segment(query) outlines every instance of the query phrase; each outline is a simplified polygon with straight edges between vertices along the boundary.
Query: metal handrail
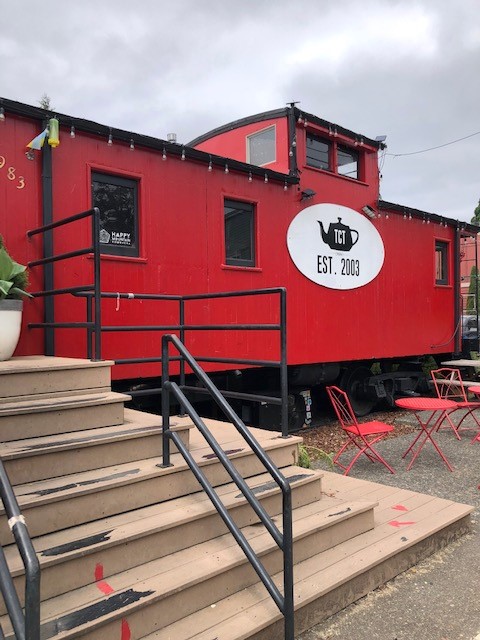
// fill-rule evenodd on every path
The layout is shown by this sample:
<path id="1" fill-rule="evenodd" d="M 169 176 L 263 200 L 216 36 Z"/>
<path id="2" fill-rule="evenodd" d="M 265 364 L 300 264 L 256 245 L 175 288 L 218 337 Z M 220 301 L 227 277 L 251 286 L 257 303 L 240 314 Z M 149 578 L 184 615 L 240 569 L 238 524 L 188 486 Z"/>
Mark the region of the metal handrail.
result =
<path id="1" fill-rule="evenodd" d="M 274 464 L 214 384 L 192 356 L 178 337 L 170 334 L 162 336 L 162 398 L 163 448 L 162 467 L 172 466 L 170 460 L 170 440 L 172 440 L 215 507 L 220 516 L 239 545 L 284 617 L 284 640 L 294 640 L 293 560 L 292 507 L 291 488 L 289 482 Z M 282 492 L 283 507 L 282 512 L 282 531 L 280 531 L 223 450 L 193 406 L 177 384 L 170 381 L 169 362 L 169 344 L 173 345 L 208 391 L 219 407 L 241 435 L 280 488 Z M 282 595 L 249 543 L 224 506 L 215 490 L 176 432 L 170 430 L 170 392 L 175 396 L 201 433 L 225 469 L 249 503 L 283 553 L 283 570 L 284 578 Z"/>
<path id="2" fill-rule="evenodd" d="M 200 362 L 274 367 L 280 370 L 280 397 L 254 394 L 241 394 L 221 389 L 222 394 L 227 397 L 274 404 L 281 406 L 281 424 L 282 436 L 288 436 L 288 383 L 287 360 L 287 318 L 286 289 L 282 287 L 259 289 L 182 295 L 117 292 L 100 292 L 100 298 L 123 300 L 173 301 L 179 303 L 178 324 L 103 326 L 96 328 L 92 320 L 93 314 L 91 307 L 91 301 L 94 295 L 91 291 L 73 292 L 73 296 L 84 297 L 87 301 L 87 323 L 75 325 L 86 327 L 89 334 L 97 331 L 106 333 L 143 331 L 147 332 L 162 331 L 178 331 L 181 342 L 184 344 L 187 331 L 202 331 L 209 330 L 226 331 L 235 330 L 256 331 L 278 331 L 280 335 L 280 360 L 272 360 L 225 358 L 195 355 L 196 360 Z M 280 298 L 279 323 L 223 324 L 185 324 L 185 306 L 188 301 L 234 298 L 267 295 L 278 294 Z M 115 364 L 122 365 L 161 362 L 161 358 L 138 358 L 114 359 Z M 192 389 L 185 385 L 185 360 L 180 357 L 180 388 L 205 394 L 205 389 L 199 387 Z M 158 393 L 158 388 L 150 391 L 130 391 L 132 396 Z M 86 357 L 93 357 L 90 350 Z M 70 324 L 65 328 L 72 328 L 74 324 Z M 87 344 L 91 345 L 91 339 L 87 339 Z"/>
<path id="3" fill-rule="evenodd" d="M 3 550 L 0 546 L 0 587 L 11 623 L 17 640 L 39 640 L 40 636 L 40 565 L 30 538 L 25 521 L 22 515 L 5 468 L 0 459 L 0 496 L 4 506 L 10 528 L 12 532 L 25 569 L 25 613 L 23 612 L 6 560 Z"/>
<path id="4" fill-rule="evenodd" d="M 95 207 L 86 211 L 75 214 L 57 221 L 28 231 L 26 235 L 29 239 L 38 234 L 45 234 L 50 231 L 88 217 L 92 217 L 92 242 L 91 246 L 64 253 L 50 255 L 28 263 L 29 268 L 46 265 L 76 257 L 88 254 L 93 254 L 94 278 L 93 284 L 64 288 L 52 288 L 31 293 L 35 297 L 48 297 L 68 293 L 74 294 L 80 291 L 93 291 L 92 295 L 94 299 L 94 316 L 89 318 L 87 310 L 87 323 L 61 323 L 50 321 L 29 324 L 30 328 L 54 329 L 59 328 L 87 328 L 88 350 L 91 351 L 90 339 L 94 336 L 93 355 L 92 359 L 96 361 L 101 360 L 101 335 L 100 331 L 101 323 L 100 271 L 100 211 Z"/>

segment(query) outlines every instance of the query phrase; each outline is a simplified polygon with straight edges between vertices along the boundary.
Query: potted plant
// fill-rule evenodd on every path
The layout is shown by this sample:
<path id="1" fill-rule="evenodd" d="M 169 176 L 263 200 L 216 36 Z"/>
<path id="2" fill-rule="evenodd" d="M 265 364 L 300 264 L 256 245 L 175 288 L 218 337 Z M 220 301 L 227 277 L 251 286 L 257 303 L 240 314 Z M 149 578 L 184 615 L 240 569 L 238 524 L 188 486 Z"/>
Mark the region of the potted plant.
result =
<path id="1" fill-rule="evenodd" d="M 28 283 L 28 276 L 26 267 L 15 262 L 8 253 L 3 243 L 3 239 L 0 235 L 0 361 L 7 360 L 11 357 L 17 345 L 20 336 L 23 302 L 22 298 L 25 296 L 32 297 L 26 290 Z"/>

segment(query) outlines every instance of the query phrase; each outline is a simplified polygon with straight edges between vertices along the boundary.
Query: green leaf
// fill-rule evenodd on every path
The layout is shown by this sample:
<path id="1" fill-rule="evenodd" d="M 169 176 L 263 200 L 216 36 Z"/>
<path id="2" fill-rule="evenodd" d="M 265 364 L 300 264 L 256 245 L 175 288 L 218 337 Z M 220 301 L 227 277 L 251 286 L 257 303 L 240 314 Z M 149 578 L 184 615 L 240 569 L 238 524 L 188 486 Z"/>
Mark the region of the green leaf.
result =
<path id="1" fill-rule="evenodd" d="M 1 299 L 5 298 L 8 294 L 12 286 L 12 283 L 4 280 L 0 278 L 0 299 Z"/>
<path id="2" fill-rule="evenodd" d="M 12 267 L 12 261 L 9 255 L 3 247 L 0 250 L 0 280 L 11 280 L 10 276 Z"/>
<path id="3" fill-rule="evenodd" d="M 10 277 L 12 280 L 18 275 L 24 272 L 25 272 L 26 268 L 25 266 L 18 263 L 12 260 L 12 268 L 11 272 Z"/>
<path id="4" fill-rule="evenodd" d="M 13 287 L 13 285 L 10 289 L 9 294 L 12 295 L 20 295 L 32 298 L 34 297 L 29 293 L 17 287 Z"/>

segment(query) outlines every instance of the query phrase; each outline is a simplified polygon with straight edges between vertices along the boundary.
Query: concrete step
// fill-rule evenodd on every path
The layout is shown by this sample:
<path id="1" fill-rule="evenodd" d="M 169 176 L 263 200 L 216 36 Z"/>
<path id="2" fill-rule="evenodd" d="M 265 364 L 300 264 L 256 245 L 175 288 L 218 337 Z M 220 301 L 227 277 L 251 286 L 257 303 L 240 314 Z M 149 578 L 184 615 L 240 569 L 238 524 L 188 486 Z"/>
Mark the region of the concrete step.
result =
<path id="1" fill-rule="evenodd" d="M 470 515 L 472 507 L 425 495 L 343 477 L 326 472 L 324 476 L 323 490 L 330 495 L 344 495 L 343 488 L 369 497 L 382 496 L 375 512 L 375 528 L 299 562 L 295 568 L 295 632 L 300 633 L 334 614 L 470 530 Z M 179 640 L 236 640 L 249 638 L 257 640 L 276 640 L 283 637 L 283 618 L 262 585 L 258 583 L 242 591 L 228 596 L 175 623 L 143 637 L 143 640 L 166 640 L 172 638 Z M 280 586 L 282 577 L 280 573 L 275 576 L 275 582 Z M 397 511 L 398 501 L 405 510 Z M 342 480 L 354 480 L 345 485 Z"/>
<path id="2" fill-rule="evenodd" d="M 44 600 L 94 582 L 101 566 L 102 579 L 107 580 L 110 576 L 125 570 L 171 554 L 226 533 L 228 530 L 205 493 L 200 492 L 165 502 L 37 538 L 33 540 L 41 565 L 41 593 Z M 321 473 L 292 466 L 284 470 L 292 488 L 292 502 L 294 508 L 317 502 L 321 499 Z M 258 518 L 235 484 L 231 483 L 217 488 L 218 494 L 238 526 L 243 527 L 258 522 Z M 247 482 L 272 518 L 283 511 L 281 491 L 268 473 L 250 478 Z M 16 589 L 23 604 L 24 581 L 23 565 L 15 545 L 4 548 L 6 558 L 15 582 Z M 6 613 L 2 605 L 0 613 Z"/>
<path id="3" fill-rule="evenodd" d="M 15 357 L 0 363 L 0 399 L 17 398 L 24 396 L 35 396 L 48 397 L 52 394 L 81 390 L 87 393 L 102 392 L 106 389 L 110 390 L 111 384 L 110 370 L 114 363 L 110 361 L 93 362 L 89 360 L 36 355 L 36 356 Z"/>
<path id="4" fill-rule="evenodd" d="M 46 479 L 154 457 L 162 456 L 161 417 L 155 415 L 129 409 L 124 409 L 124 424 L 99 428 L 0 443 L 0 455 L 12 484 L 14 485 Z M 193 424 L 181 418 L 177 421 L 172 417 L 171 424 L 172 431 L 178 431 L 188 449 L 189 443 L 189 434 Z M 172 443 L 172 451 L 176 449 Z"/>
<path id="5" fill-rule="evenodd" d="M 124 418 L 124 403 L 132 399 L 128 395 L 111 392 L 105 393 L 91 393 L 79 395 L 4 403 L 0 404 L 0 440 L 6 442 L 19 439 L 19 434 L 23 440 L 42 436 L 67 433 L 100 427 L 123 424 Z"/>
<path id="6" fill-rule="evenodd" d="M 242 593 L 258 580 L 257 575 L 229 533 L 123 572 L 102 580 L 42 603 L 42 639 L 86 637 L 90 640 L 117 640 L 122 619 L 127 622 L 131 637 L 138 638 L 154 631 L 161 625 L 168 625 L 204 607 L 209 607 L 229 593 Z M 317 551 L 322 551 L 354 535 L 359 535 L 373 527 L 373 503 L 343 503 L 331 498 L 297 508 L 294 527 L 295 562 L 301 562 Z M 242 531 L 268 571 L 275 573 L 282 569 L 283 557 L 276 544 L 262 526 L 256 525 L 243 526 Z M 1 621 L 7 638 L 9 633 L 7 622 Z M 281 526 L 281 519 L 278 515 L 274 520 Z"/>
<path id="7" fill-rule="evenodd" d="M 30 535 L 34 537 L 108 516 L 125 512 L 198 491 L 199 484 L 179 453 L 171 455 L 172 467 L 160 468 L 161 458 L 152 458 L 15 486 L 14 490 L 21 510 L 26 519 Z M 232 440 L 224 442 L 224 446 L 242 477 L 249 477 L 264 472 L 263 466 L 243 440 L 238 441 L 238 434 L 231 433 Z M 210 482 L 215 486 L 229 482 L 229 476 L 209 447 L 200 443 L 191 453 L 203 469 Z M 274 437 L 263 442 L 264 448 L 277 467 L 289 466 L 296 458 L 299 438 L 293 437 L 285 439 Z M 12 540 L 4 511 L 0 508 L 0 545 L 9 544 Z"/>

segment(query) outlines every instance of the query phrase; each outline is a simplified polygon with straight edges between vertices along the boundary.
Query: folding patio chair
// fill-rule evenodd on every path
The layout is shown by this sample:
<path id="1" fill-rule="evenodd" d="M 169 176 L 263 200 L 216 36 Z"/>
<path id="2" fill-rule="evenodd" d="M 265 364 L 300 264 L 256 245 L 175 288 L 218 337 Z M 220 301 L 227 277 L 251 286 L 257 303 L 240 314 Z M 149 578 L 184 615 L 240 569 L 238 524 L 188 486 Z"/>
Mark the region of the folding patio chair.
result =
<path id="1" fill-rule="evenodd" d="M 456 409 L 446 412 L 445 418 L 449 425 L 453 430 L 458 440 L 460 440 L 459 432 L 462 424 L 468 416 L 472 416 L 479 430 L 479 434 L 475 436 L 472 442 L 480 435 L 480 423 L 477 417 L 474 413 L 476 409 L 480 409 L 480 402 L 468 400 L 466 386 L 462 379 L 460 371 L 454 368 L 442 368 L 431 371 L 431 375 L 437 395 L 440 398 L 454 401 L 457 405 Z M 466 409 L 465 413 L 456 426 L 450 416 L 459 409 Z M 473 427 L 463 427 L 463 430 L 471 430 Z M 437 429 L 441 428 L 441 422 L 440 424 Z"/>
<path id="2" fill-rule="evenodd" d="M 360 456 L 364 454 L 368 457 L 371 462 L 380 461 L 393 475 L 395 472 L 392 468 L 372 446 L 382 439 L 389 433 L 393 431 L 393 427 L 385 423 L 378 421 L 372 421 L 359 424 L 347 395 L 343 390 L 335 386 L 329 386 L 326 389 L 342 428 L 348 436 L 348 440 L 343 445 L 332 461 L 345 470 L 343 475 L 348 475 L 353 466 Z M 350 447 L 356 447 L 358 450 L 349 464 L 345 466 L 338 461 L 342 454 Z"/>

